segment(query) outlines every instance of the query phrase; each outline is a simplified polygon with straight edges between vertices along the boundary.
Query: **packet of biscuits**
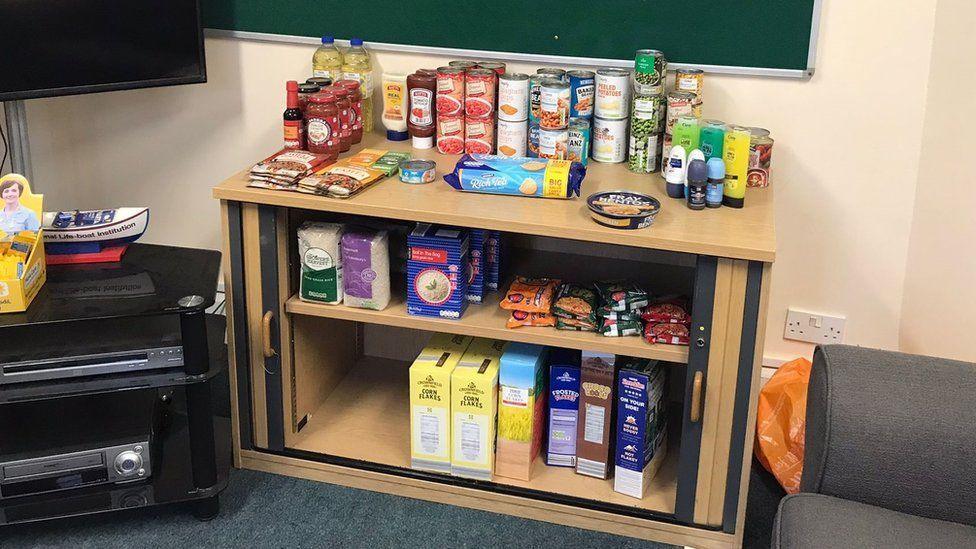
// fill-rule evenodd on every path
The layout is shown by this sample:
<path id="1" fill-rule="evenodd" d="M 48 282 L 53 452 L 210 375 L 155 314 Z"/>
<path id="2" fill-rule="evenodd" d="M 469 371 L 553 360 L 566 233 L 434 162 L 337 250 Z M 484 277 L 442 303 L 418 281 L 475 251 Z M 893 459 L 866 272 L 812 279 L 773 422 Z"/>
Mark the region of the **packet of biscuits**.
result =
<path id="1" fill-rule="evenodd" d="M 522 157 L 507 157 L 498 155 L 466 154 L 459 159 L 453 171 L 443 176 L 444 180 L 455 189 L 462 191 L 532 197 L 557 198 L 570 198 L 580 195 L 582 182 L 586 173 L 586 168 L 581 163 L 562 160 Z"/>

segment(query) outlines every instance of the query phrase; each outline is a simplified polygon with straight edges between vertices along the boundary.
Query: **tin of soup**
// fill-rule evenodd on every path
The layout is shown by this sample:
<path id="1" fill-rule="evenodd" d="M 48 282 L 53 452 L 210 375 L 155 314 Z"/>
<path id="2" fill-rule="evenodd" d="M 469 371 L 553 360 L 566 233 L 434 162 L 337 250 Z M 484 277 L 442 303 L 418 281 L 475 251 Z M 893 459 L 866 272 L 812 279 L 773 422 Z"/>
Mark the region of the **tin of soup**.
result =
<path id="1" fill-rule="evenodd" d="M 595 105 L 594 116 L 603 119 L 625 119 L 629 117 L 630 101 L 630 78 L 631 74 L 629 70 L 610 68 L 604 68 L 597 71 L 595 78 Z"/>
<path id="2" fill-rule="evenodd" d="M 528 124 L 526 120 L 518 121 L 508 121 L 499 119 L 497 123 L 496 137 L 497 147 L 497 154 L 507 157 L 521 157 L 526 155 L 528 136 Z"/>
<path id="3" fill-rule="evenodd" d="M 609 163 L 619 163 L 625 161 L 628 148 L 627 137 L 628 119 L 605 119 L 597 117 L 593 119 L 592 142 L 592 158 L 598 162 Z"/>
<path id="4" fill-rule="evenodd" d="M 505 121 L 524 121 L 528 119 L 529 99 L 529 76 L 521 73 L 508 73 L 498 76 L 498 119 Z"/>
<path id="5" fill-rule="evenodd" d="M 590 119 L 593 115 L 593 105 L 595 85 L 595 73 L 588 70 L 574 70 L 567 73 L 569 79 L 570 91 L 570 117 L 575 118 L 583 118 Z"/>
<path id="6" fill-rule="evenodd" d="M 565 69 L 555 68 L 541 68 L 537 70 L 537 74 L 540 75 L 566 81 L 567 78 Z"/>
<path id="7" fill-rule="evenodd" d="M 594 193 L 587 198 L 587 206 L 591 213 L 591 217 L 596 223 L 612 228 L 630 230 L 648 227 L 652 224 L 661 206 L 660 201 L 651 196 L 636 192 L 619 190 Z"/>

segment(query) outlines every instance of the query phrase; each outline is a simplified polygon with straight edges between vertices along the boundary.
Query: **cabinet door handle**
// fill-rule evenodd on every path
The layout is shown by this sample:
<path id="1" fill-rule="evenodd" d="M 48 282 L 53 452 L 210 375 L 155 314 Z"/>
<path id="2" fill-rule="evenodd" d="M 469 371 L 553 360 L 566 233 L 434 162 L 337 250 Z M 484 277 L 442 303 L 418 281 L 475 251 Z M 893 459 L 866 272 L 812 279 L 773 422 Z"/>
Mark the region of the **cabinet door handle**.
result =
<path id="1" fill-rule="evenodd" d="M 274 316 L 273 311 L 267 311 L 262 318 L 262 336 L 263 354 L 265 358 L 271 358 L 277 354 L 272 345 L 272 336 L 271 338 L 272 323 Z"/>
<path id="2" fill-rule="evenodd" d="M 702 396 L 703 388 L 703 372 L 700 371 L 695 373 L 693 380 L 691 399 L 690 421 L 697 424 L 701 419 Z"/>

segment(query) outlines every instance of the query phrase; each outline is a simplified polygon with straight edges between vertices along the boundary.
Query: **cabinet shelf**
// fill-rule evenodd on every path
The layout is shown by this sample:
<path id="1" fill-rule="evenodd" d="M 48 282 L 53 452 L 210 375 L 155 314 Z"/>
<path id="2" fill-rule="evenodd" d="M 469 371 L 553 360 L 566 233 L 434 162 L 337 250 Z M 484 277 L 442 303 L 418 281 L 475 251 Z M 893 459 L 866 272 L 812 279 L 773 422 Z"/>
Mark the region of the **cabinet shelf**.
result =
<path id="1" fill-rule="evenodd" d="M 407 313 L 405 300 L 399 292 L 395 292 L 388 307 L 381 311 L 306 302 L 294 295 L 285 304 L 286 311 L 292 314 L 322 317 L 398 327 L 497 339 L 582 350 L 616 353 L 621 355 L 653 359 L 677 363 L 688 363 L 688 347 L 648 343 L 640 337 L 607 337 L 597 333 L 558 330 L 552 327 L 523 327 L 515 329 L 505 328 L 509 313 L 497 306 L 497 294 L 489 294 L 486 302 L 481 304 L 471 304 L 460 319 L 454 320 L 412 315 Z"/>
<path id="2" fill-rule="evenodd" d="M 408 372 L 410 363 L 367 356 L 351 367 L 348 374 L 309 418 L 307 423 L 298 434 L 292 447 L 296 450 L 357 460 L 409 470 L 410 456 L 410 442 Z M 663 463 L 651 482 L 644 499 L 637 499 L 612 491 L 612 480 L 603 480 L 576 474 L 572 468 L 546 466 L 540 456 L 535 462 L 531 481 L 523 481 L 495 476 L 492 482 L 478 482 L 484 489 L 513 488 L 548 495 L 553 495 L 620 507 L 634 511 L 669 515 L 674 514 L 678 450 L 672 448 L 666 453 Z M 443 474 L 444 481 L 467 482 Z"/>

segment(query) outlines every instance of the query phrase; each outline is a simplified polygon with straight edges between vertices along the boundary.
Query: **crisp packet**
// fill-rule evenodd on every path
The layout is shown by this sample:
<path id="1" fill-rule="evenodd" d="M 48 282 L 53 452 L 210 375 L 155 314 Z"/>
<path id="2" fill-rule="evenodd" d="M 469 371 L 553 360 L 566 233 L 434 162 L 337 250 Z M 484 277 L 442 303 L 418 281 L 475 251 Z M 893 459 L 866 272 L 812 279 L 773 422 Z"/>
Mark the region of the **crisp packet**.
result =
<path id="1" fill-rule="evenodd" d="M 500 304 L 500 308 L 508 310 L 518 310 L 526 312 L 545 313 L 550 313 L 554 294 L 560 282 L 559 280 L 544 278 L 533 278 L 517 276 Z"/>
<path id="2" fill-rule="evenodd" d="M 605 336 L 610 337 L 635 336 L 641 335 L 643 328 L 643 324 L 639 319 L 631 320 L 618 320 L 607 318 L 603 318 L 600 323 L 600 327 L 599 331 Z"/>
<path id="3" fill-rule="evenodd" d="M 689 309 L 686 299 L 675 296 L 670 296 L 657 299 L 643 310 L 641 317 L 648 323 L 670 323 L 691 325 L 691 315 L 688 313 Z"/>
<path id="4" fill-rule="evenodd" d="M 559 287 L 553 307 L 553 314 L 558 317 L 580 319 L 592 324 L 596 324 L 596 310 L 598 297 L 594 290 L 589 287 L 571 283 L 565 283 Z"/>
<path id="5" fill-rule="evenodd" d="M 598 326 L 594 323 L 586 322 L 588 321 L 572 318 L 568 318 L 556 317 L 556 328 L 560 330 L 583 331 L 594 332 L 598 331 Z"/>
<path id="6" fill-rule="evenodd" d="M 556 322 L 556 318 L 550 314 L 542 313 L 530 313 L 517 310 L 513 310 L 505 326 L 510 329 L 526 326 L 554 326 Z"/>
<path id="7" fill-rule="evenodd" d="M 459 159 L 453 172 L 444 175 L 444 180 L 455 189 L 464 191 L 521 196 L 553 198 L 569 198 L 580 195 L 581 184 L 586 174 L 586 169 L 581 163 L 564 160 L 545 159 L 524 157 L 505 157 L 496 155 L 466 154 Z"/>
<path id="8" fill-rule="evenodd" d="M 597 282 L 596 287 L 603 301 L 603 306 L 609 311 L 616 311 L 621 312 L 634 311 L 646 306 L 649 300 L 649 294 L 636 284 L 624 282 Z"/>
<path id="9" fill-rule="evenodd" d="M 658 343 L 680 345 L 688 345 L 690 337 L 688 326 L 681 324 L 663 323 L 657 324 L 647 324 L 644 334 L 644 339 L 651 343 Z"/>

